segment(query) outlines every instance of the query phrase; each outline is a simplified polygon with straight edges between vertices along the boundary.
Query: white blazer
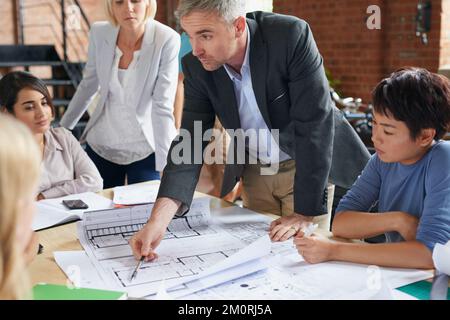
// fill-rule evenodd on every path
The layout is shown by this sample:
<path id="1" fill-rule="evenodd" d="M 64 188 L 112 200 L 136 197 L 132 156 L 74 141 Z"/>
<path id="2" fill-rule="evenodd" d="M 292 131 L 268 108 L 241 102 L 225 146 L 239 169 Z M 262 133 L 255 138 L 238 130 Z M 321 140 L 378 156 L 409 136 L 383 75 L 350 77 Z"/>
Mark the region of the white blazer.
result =
<path id="1" fill-rule="evenodd" d="M 139 70 L 134 94 L 140 98 L 136 109 L 136 117 L 149 144 L 155 152 L 156 164 L 156 171 L 162 171 L 166 165 L 167 155 L 172 141 L 177 134 L 173 113 L 174 102 L 178 81 L 178 75 L 179 69 L 178 58 L 180 47 L 180 36 L 172 29 L 150 18 L 147 23 L 141 50 L 141 57 L 138 62 L 137 69 Z M 119 29 L 108 22 L 98 22 L 93 24 L 90 31 L 89 40 L 88 60 L 84 70 L 83 78 L 60 123 L 64 128 L 73 129 L 88 107 L 98 90 L 100 95 L 97 107 L 91 116 L 80 140 L 85 140 L 87 133 L 96 123 L 103 111 L 108 94 L 112 68 Z"/>

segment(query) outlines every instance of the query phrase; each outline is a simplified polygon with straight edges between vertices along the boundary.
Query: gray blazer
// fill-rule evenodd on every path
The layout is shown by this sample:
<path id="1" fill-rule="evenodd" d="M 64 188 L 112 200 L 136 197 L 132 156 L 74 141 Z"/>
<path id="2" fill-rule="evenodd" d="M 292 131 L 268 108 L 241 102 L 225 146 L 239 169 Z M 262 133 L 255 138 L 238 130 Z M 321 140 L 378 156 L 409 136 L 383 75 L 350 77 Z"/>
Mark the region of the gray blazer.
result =
<path id="1" fill-rule="evenodd" d="M 253 87 L 260 111 L 269 129 L 280 129 L 280 149 L 296 160 L 296 172 L 294 184 L 294 209 L 296 213 L 313 216 L 326 213 L 326 200 L 325 191 L 328 180 L 340 186 L 349 188 L 356 179 L 368 161 L 370 154 L 343 115 L 335 106 L 331 99 L 329 86 L 323 67 L 323 60 L 318 50 L 308 23 L 295 17 L 269 13 L 256 12 L 246 15 L 251 37 L 250 60 Z M 182 60 L 185 77 L 185 100 L 182 127 L 194 132 L 193 121 L 202 121 L 204 130 L 212 128 L 216 114 L 226 129 L 240 129 L 240 122 L 233 84 L 223 67 L 213 72 L 206 71 L 198 60 L 190 53 Z M 201 165 L 197 164 L 175 164 L 170 158 L 171 150 L 179 143 L 175 138 L 171 148 L 159 191 L 159 197 L 169 197 L 179 200 L 189 207 L 197 183 Z M 236 164 L 227 164 L 222 189 L 222 195 L 227 194 L 239 180 L 245 166 Z"/>

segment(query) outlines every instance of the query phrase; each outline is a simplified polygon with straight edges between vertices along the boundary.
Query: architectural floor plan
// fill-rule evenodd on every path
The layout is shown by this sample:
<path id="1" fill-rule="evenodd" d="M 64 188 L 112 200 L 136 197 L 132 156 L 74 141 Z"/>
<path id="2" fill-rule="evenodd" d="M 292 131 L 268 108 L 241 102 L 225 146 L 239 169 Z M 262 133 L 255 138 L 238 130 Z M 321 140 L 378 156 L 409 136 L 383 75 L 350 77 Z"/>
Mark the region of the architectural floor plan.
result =
<path id="1" fill-rule="evenodd" d="M 91 263 L 95 268 L 94 272 L 99 276 L 108 288 L 125 291 L 132 297 L 146 297 L 151 299 L 164 288 L 169 288 L 167 297 L 199 299 L 338 299 L 360 297 L 370 298 L 380 290 L 382 284 L 393 288 L 431 277 L 431 273 L 418 270 L 390 269 L 349 263 L 331 262 L 312 265 L 306 263 L 298 253 L 291 240 L 280 243 L 269 243 L 267 254 L 262 260 L 264 267 L 256 268 L 253 260 L 253 271 L 238 277 L 232 277 L 229 281 L 194 292 L 185 284 L 179 285 L 187 281 L 193 281 L 215 266 L 232 259 L 266 236 L 271 219 L 243 208 L 235 207 L 214 209 L 214 214 L 210 215 L 209 198 L 194 199 L 192 210 L 185 216 L 173 220 L 157 250 L 159 257 L 156 261 L 142 264 L 136 278 L 130 281 L 131 275 L 136 265 L 136 261 L 132 255 L 128 242 L 129 238 L 146 223 L 152 205 L 145 205 L 128 208 L 100 211 L 86 215 L 84 221 L 78 224 L 79 239 Z"/>
<path id="2" fill-rule="evenodd" d="M 80 242 L 98 270 L 105 282 L 115 285 L 116 289 L 126 290 L 131 296 L 141 296 L 156 293 L 160 283 L 164 280 L 167 286 L 180 280 L 195 276 L 207 268 L 225 259 L 258 238 L 258 234 L 266 234 L 268 224 L 259 222 L 255 226 L 238 224 L 224 228 L 221 224 L 211 223 L 209 204 L 209 198 L 195 199 L 188 214 L 182 217 L 174 219 L 169 225 L 165 236 L 157 250 L 159 257 L 155 262 L 143 263 L 137 276 L 131 281 L 131 275 L 136 265 L 136 261 L 133 256 L 128 242 L 134 233 L 141 229 L 147 221 L 152 208 L 152 204 L 116 209 L 99 211 L 86 215 L 84 220 L 78 224 L 78 231 Z"/>

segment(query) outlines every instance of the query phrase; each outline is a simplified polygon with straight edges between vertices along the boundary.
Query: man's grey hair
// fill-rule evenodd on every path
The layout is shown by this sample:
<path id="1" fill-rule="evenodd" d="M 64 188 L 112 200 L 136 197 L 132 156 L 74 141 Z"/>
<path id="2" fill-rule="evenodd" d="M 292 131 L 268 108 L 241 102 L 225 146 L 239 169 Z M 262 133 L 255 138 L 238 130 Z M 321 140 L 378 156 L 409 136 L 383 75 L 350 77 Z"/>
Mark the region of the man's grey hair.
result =
<path id="1" fill-rule="evenodd" d="M 246 10 L 245 0 L 180 0 L 178 8 L 175 14 L 178 20 L 191 13 L 194 11 L 217 12 L 226 22 L 231 23 L 240 16 L 245 16 Z"/>

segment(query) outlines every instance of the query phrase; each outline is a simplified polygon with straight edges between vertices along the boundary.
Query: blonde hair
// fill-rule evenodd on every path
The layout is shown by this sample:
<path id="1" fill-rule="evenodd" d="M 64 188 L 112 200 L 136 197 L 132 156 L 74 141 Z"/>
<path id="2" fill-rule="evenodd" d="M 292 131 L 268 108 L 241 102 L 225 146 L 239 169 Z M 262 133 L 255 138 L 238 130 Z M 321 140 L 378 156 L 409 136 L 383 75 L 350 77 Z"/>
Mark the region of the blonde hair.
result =
<path id="1" fill-rule="evenodd" d="M 17 245 L 17 231 L 23 209 L 22 201 L 33 197 L 37 181 L 39 176 L 40 154 L 37 144 L 28 128 L 11 116 L 0 114 L 0 239 L 0 299 L 18 299 L 29 298 L 30 291 L 28 274 L 26 272 L 23 249 Z"/>
<path id="2" fill-rule="evenodd" d="M 156 0 L 144 0 L 147 4 L 147 8 L 144 19 L 144 24 L 149 19 L 154 19 L 156 14 L 157 8 L 157 4 Z M 116 27 L 118 26 L 118 22 L 115 17 L 112 8 L 112 2 L 115 0 L 104 0 L 104 4 L 106 13 L 107 20 L 114 26 Z"/>

